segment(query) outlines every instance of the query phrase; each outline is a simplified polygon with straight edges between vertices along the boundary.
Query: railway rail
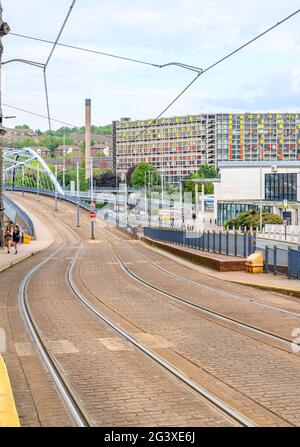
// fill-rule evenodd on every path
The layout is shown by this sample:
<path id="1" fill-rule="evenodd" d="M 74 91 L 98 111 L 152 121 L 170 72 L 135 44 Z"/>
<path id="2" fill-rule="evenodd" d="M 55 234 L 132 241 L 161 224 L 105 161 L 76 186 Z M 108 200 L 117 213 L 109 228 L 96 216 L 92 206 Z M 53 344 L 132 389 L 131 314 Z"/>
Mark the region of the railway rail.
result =
<path id="1" fill-rule="evenodd" d="M 122 268 L 122 270 L 135 280 L 147 287 L 170 299 L 175 302 L 180 303 L 194 310 L 203 312 L 208 315 L 215 317 L 220 320 L 234 324 L 257 334 L 265 336 L 276 341 L 282 342 L 290 346 L 294 340 L 287 338 L 265 330 L 258 327 L 236 319 L 215 311 L 204 306 L 198 305 L 173 294 L 147 281 L 135 273 L 128 267 L 128 263 L 125 262 L 115 248 L 111 244 L 108 239 L 104 238 L 117 258 Z M 221 295 L 242 301 L 258 307 L 264 308 L 291 316 L 296 317 L 300 319 L 300 314 L 298 313 L 279 308 L 275 306 L 268 305 L 226 292 L 204 285 L 194 282 L 167 270 L 156 263 L 143 254 L 138 251 L 135 252 L 141 256 L 153 267 L 177 279 L 186 283 L 197 287 L 200 289 L 204 289 L 216 292 Z M 134 250 L 134 247 L 130 246 L 122 239 L 118 238 L 128 249 Z"/>
<path id="2" fill-rule="evenodd" d="M 83 241 L 77 233 L 68 225 L 61 220 L 62 225 L 68 229 L 77 239 L 79 243 L 78 248 L 70 261 L 65 277 L 69 287 L 82 304 L 98 318 L 112 329 L 121 337 L 129 342 L 150 359 L 172 375 L 190 389 L 198 394 L 200 399 L 204 401 L 235 424 L 246 427 L 255 427 L 254 423 L 230 406 L 223 402 L 217 397 L 184 375 L 171 364 L 141 343 L 126 331 L 122 329 L 90 303 L 86 297 L 80 292 L 75 283 L 73 277 L 73 270 L 83 248 Z M 28 286 L 34 275 L 44 266 L 60 254 L 66 246 L 67 242 L 65 235 L 63 235 L 63 244 L 52 252 L 49 256 L 27 273 L 20 286 L 19 291 L 19 303 L 22 315 L 28 332 L 55 384 L 58 392 L 65 403 L 77 426 L 82 427 L 89 427 L 93 425 L 85 409 L 83 408 L 76 395 L 70 387 L 59 365 L 48 349 L 41 334 L 28 304 Z"/>
<path id="3" fill-rule="evenodd" d="M 84 411 L 80 408 L 80 404 L 68 385 L 63 373 L 61 372 L 59 367 L 44 343 L 42 335 L 41 335 L 28 305 L 28 286 L 34 274 L 63 251 L 67 243 L 67 238 L 63 235 L 64 240 L 62 245 L 51 254 L 44 260 L 27 273 L 22 282 L 19 289 L 19 298 L 18 296 L 20 310 L 26 326 L 27 331 L 33 342 L 40 356 L 51 376 L 59 393 L 66 405 L 75 422 L 78 427 L 86 427 L 91 426 L 87 416 L 84 415 Z"/>

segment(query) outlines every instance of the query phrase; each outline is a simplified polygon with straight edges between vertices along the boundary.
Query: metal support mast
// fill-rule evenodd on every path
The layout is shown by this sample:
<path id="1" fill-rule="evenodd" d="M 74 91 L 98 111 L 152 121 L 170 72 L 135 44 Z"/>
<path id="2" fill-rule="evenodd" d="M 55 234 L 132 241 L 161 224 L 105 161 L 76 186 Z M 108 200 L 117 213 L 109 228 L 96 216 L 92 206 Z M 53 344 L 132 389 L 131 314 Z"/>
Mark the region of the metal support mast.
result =
<path id="1" fill-rule="evenodd" d="M 3 136 L 5 135 L 5 131 L 3 128 L 3 116 L 2 112 L 1 89 L 1 69 L 3 50 L 2 38 L 10 32 L 10 29 L 7 23 L 2 21 L 2 14 L 3 10 L 1 0 L 0 3 L 0 244 L 3 248 L 4 242 L 3 238 L 4 214 L 3 188 L 3 146 Z"/>

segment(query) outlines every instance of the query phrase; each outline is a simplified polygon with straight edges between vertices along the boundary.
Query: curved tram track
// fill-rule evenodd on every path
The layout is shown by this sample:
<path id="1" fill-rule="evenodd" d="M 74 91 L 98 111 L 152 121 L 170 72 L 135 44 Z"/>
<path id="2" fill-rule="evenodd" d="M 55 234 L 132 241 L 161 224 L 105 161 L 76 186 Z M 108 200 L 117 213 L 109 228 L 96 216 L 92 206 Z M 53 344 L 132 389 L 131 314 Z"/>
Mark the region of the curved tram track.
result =
<path id="1" fill-rule="evenodd" d="M 278 342 L 283 342 L 286 346 L 290 347 L 294 340 L 285 337 L 266 330 L 216 311 L 204 306 L 196 304 L 167 291 L 160 287 L 146 280 L 134 272 L 128 267 L 128 263 L 124 260 L 108 239 L 103 236 L 104 239 L 118 260 L 123 271 L 136 281 L 150 289 L 154 290 L 163 296 L 196 311 L 215 317 L 220 321 L 231 323 L 240 328 L 249 330 L 253 333 L 267 337 Z M 129 249 L 134 251 L 144 258 L 149 265 L 162 272 L 167 274 L 176 279 L 199 288 L 209 290 L 234 299 L 238 299 L 252 305 L 288 315 L 300 319 L 300 314 L 276 307 L 276 306 L 267 305 L 219 290 L 213 287 L 205 286 L 185 278 L 170 271 L 162 267 L 137 250 L 130 246 L 121 238 L 116 238 L 120 241 Z M 112 234 L 106 230 L 107 233 Z"/>
<path id="2" fill-rule="evenodd" d="M 249 427 L 254 427 L 255 425 L 245 417 L 222 401 L 217 397 L 200 386 L 188 378 L 168 362 L 134 338 L 130 333 L 122 329 L 91 304 L 79 290 L 75 284 L 73 277 L 73 270 L 83 248 L 83 242 L 79 235 L 67 224 L 62 221 L 61 222 L 78 240 L 80 244 L 76 252 L 70 262 L 66 274 L 66 279 L 69 287 L 81 303 L 99 319 L 107 325 L 121 337 L 129 342 L 136 348 L 154 362 L 168 372 L 191 390 L 197 393 L 200 399 L 225 417 L 235 425 L 237 422 L 240 426 Z M 62 398 L 71 414 L 77 426 L 82 427 L 87 427 L 93 425 L 87 413 L 69 385 L 58 363 L 54 358 L 43 340 L 43 336 L 39 328 L 36 323 L 28 302 L 28 287 L 34 275 L 43 267 L 63 251 L 67 243 L 66 235 L 63 235 L 64 242 L 61 246 L 49 255 L 46 259 L 27 273 L 20 286 L 19 291 L 19 303 L 21 312 L 28 332 L 55 384 L 58 392 Z"/>

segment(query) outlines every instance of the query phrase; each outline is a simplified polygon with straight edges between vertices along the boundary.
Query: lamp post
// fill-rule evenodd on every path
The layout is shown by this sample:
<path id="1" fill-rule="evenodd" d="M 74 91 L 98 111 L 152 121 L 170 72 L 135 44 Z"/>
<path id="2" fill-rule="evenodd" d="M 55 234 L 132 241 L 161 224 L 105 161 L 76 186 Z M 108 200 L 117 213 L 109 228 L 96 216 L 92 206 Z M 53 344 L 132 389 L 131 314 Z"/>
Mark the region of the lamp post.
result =
<path id="1" fill-rule="evenodd" d="M 10 31 L 9 25 L 2 20 L 2 14 L 3 10 L 1 0 L 0 3 L 0 246 L 3 247 L 4 243 L 4 237 L 3 233 L 4 227 L 4 212 L 3 189 L 3 136 L 5 135 L 5 131 L 3 128 L 2 101 L 1 100 L 1 71 L 3 50 L 2 37 L 6 36 Z"/>
<path id="2" fill-rule="evenodd" d="M 66 165 L 66 157 L 65 159 L 66 155 L 65 142 L 65 128 L 64 128 L 63 145 L 63 188 L 65 192 L 65 186 L 66 188 L 65 181 Z"/>
<path id="3" fill-rule="evenodd" d="M 91 208 L 95 207 L 94 206 L 94 184 L 93 165 L 93 157 L 90 157 L 90 169 L 91 175 L 90 179 L 91 185 L 90 183 L 91 193 Z M 91 220 L 91 239 L 94 240 L 95 240 L 95 222 L 93 217 Z"/>
<path id="4" fill-rule="evenodd" d="M 55 212 L 59 211 L 58 210 L 58 196 L 57 185 L 55 185 Z M 55 169 L 55 176 L 57 182 L 58 174 L 58 168 L 56 164 Z"/>
<path id="5" fill-rule="evenodd" d="M 79 168 L 79 164 L 77 161 L 77 228 L 81 227 L 80 226 L 80 208 L 79 204 L 80 200 L 80 185 Z"/>
<path id="6" fill-rule="evenodd" d="M 40 186 L 40 172 L 38 168 L 37 173 L 37 201 L 39 201 L 40 191 L 39 192 Z"/>
<path id="7" fill-rule="evenodd" d="M 24 169 L 24 165 L 22 165 L 22 194 L 23 198 L 25 194 L 25 176 Z"/>
<path id="8" fill-rule="evenodd" d="M 180 183 L 180 202 L 181 212 L 182 228 L 184 228 L 185 224 L 185 218 L 184 201 L 183 183 L 183 181 L 181 178 Z"/>
<path id="9" fill-rule="evenodd" d="M 263 229 L 263 187 L 262 168 L 262 148 L 260 145 L 260 233 L 262 233 Z"/>

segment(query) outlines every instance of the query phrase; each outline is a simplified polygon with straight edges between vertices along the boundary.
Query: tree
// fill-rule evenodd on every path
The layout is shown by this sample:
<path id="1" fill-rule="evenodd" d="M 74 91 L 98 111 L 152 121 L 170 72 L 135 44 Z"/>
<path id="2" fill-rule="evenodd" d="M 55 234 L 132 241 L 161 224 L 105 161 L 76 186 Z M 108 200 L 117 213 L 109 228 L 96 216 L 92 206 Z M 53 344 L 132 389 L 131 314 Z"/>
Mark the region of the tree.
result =
<path id="1" fill-rule="evenodd" d="M 239 213 L 236 218 L 229 220 L 225 223 L 225 228 L 227 229 L 240 228 L 255 229 L 259 228 L 260 224 L 260 212 L 255 210 L 250 210 L 250 211 Z M 263 212 L 263 226 L 268 225 L 282 225 L 283 221 L 281 217 L 277 215 L 271 213 Z"/>
<path id="2" fill-rule="evenodd" d="M 195 183 L 192 181 L 196 179 L 201 179 L 216 178 L 217 176 L 217 172 L 214 166 L 206 165 L 201 165 L 198 170 L 197 173 L 192 173 L 186 183 L 184 188 L 185 192 L 192 192 L 193 194 L 193 198 L 195 195 Z M 205 185 L 205 194 L 206 194 L 210 195 L 214 193 L 214 185 L 209 183 Z"/>
<path id="3" fill-rule="evenodd" d="M 143 162 L 136 166 L 136 167 L 132 175 L 132 186 L 135 188 L 143 188 L 149 185 L 152 187 L 159 184 L 160 178 L 159 174 L 156 168 L 148 163 Z"/>
<path id="4" fill-rule="evenodd" d="M 32 147 L 33 147 L 37 145 L 32 138 L 28 137 L 23 137 L 25 138 L 19 139 L 15 144 L 14 142 L 13 147 L 19 148 Z"/>
<path id="5" fill-rule="evenodd" d="M 119 178 L 113 173 L 109 172 L 105 172 L 105 173 L 95 176 L 94 180 L 96 185 L 96 187 L 116 187 L 116 186 L 119 182 Z"/>
<path id="6" fill-rule="evenodd" d="M 132 166 L 127 172 L 126 176 L 127 180 L 127 185 L 130 187 L 132 187 L 132 176 L 136 168 L 136 166 Z"/>
<path id="7" fill-rule="evenodd" d="M 20 129 L 29 130 L 30 128 L 28 125 L 24 124 L 23 125 L 19 125 L 15 126 L 15 129 Z"/>

